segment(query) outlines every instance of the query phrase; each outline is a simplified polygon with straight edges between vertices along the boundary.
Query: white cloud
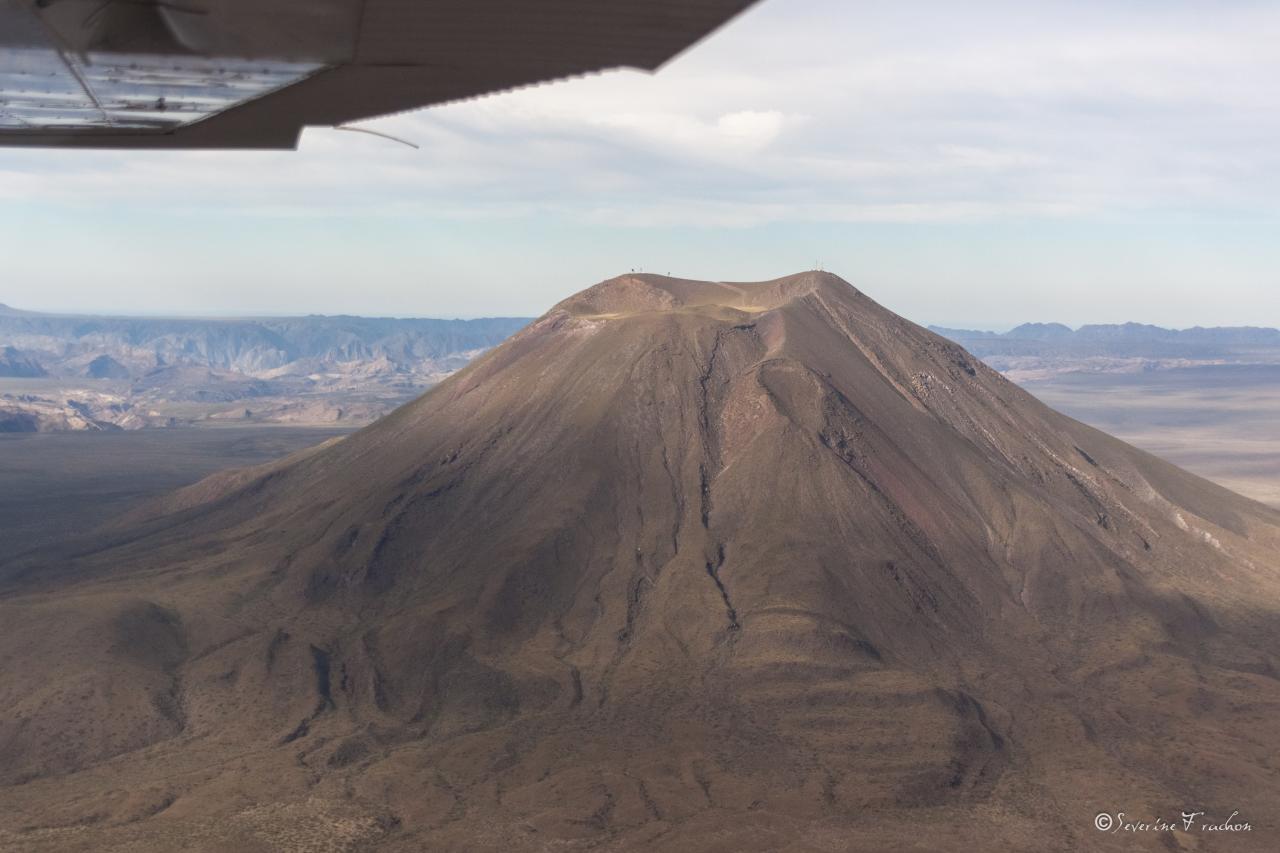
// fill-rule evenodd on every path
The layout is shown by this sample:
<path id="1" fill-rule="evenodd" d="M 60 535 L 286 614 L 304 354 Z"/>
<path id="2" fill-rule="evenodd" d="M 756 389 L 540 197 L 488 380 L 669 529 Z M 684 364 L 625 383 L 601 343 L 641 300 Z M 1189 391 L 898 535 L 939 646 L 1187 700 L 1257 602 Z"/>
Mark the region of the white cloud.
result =
<path id="1" fill-rule="evenodd" d="M 629 211 L 621 221 L 644 225 L 644 210 L 654 210 L 655 222 L 694 220 L 712 207 L 732 210 L 724 220 L 750 225 L 798 215 L 898 222 L 906 209 L 913 218 L 953 221 L 961 210 L 980 217 L 1043 215 L 1128 216 L 1145 209 L 1225 208 L 1271 214 L 1280 182 L 1274 139 L 1280 134 L 1280 96 L 1269 82 L 1280 77 L 1280 55 L 1273 50 L 1280 15 L 1266 4 L 1236 4 L 1210 16 L 1193 4 L 1038 3 L 1034 16 L 1014 5 L 933 3 L 853 5 L 822 0 L 767 0 L 755 11 L 654 77 L 624 71 L 387 119 L 371 125 L 420 144 L 418 152 L 373 137 L 309 130 L 300 154 L 207 154 L 142 155 L 0 152 L 0 199 L 62 201 L 68 204 L 141 203 L 317 216 L 416 210 L 482 216 L 541 209 L 593 221 L 615 206 Z"/>
<path id="2" fill-rule="evenodd" d="M 755 110 L 745 110 L 720 116 L 716 122 L 717 129 L 723 137 L 753 149 L 760 149 L 775 140 L 782 131 L 789 118 L 783 113 L 776 110 L 759 111 Z"/>
<path id="3" fill-rule="evenodd" d="M 66 222 L 116 221 L 126 210 L 142 222 L 190 221 L 196 230 L 213 216 L 268 230 L 285 222 L 336 223 L 367 243 L 384 229 L 433 222 L 469 226 L 476 241 L 514 221 L 620 229 L 639 246 L 649 245 L 648 229 L 701 227 L 744 230 L 744 242 L 756 242 L 754 227 L 865 223 L 1049 223 L 1273 221 L 1280 212 L 1280 88 L 1280 4 L 1248 0 L 1215 4 L 1183 0 L 998 0 L 857 4 L 841 0 L 764 0 L 754 10 L 656 75 L 616 72 L 376 121 L 369 126 L 414 141 L 421 151 L 361 134 L 308 130 L 299 153 L 137 153 L 0 151 L 0 213 L 53 207 Z M 38 270 L 45 261 L 19 229 L 0 233 L 0 255 L 11 268 Z M 466 270 L 467 265 L 444 247 L 431 258 L 436 268 Z M 566 237 L 546 263 L 588 250 Z M 1210 271 L 1225 262 L 1205 248 L 1199 268 Z M 1267 270 L 1236 267 L 1234 273 L 1261 283 Z M 1189 265 L 1161 268 L 1166 279 Z M 304 256 L 313 246 L 281 247 Z"/>

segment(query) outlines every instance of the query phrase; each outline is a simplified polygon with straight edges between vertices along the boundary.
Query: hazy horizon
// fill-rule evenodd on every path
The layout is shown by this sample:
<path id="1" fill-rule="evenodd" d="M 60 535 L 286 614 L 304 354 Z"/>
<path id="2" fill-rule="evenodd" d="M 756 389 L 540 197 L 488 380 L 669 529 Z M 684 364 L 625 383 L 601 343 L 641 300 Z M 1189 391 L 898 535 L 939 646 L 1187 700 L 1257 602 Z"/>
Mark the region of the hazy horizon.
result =
<path id="1" fill-rule="evenodd" d="M 44 311 L 22 305 L 0 298 L 0 307 L 35 314 L 54 316 L 79 316 L 115 319 L 214 321 L 256 321 L 261 320 L 352 317 L 367 320 L 425 320 L 468 321 L 499 319 L 535 319 L 546 311 L 535 314 L 503 313 L 464 316 L 443 314 L 367 314 L 307 312 L 303 313 L 201 313 L 150 312 L 143 309 L 126 313 L 109 308 L 87 308 L 75 310 Z M 1135 319 L 1116 321 L 1089 321 L 1074 324 L 1064 323 L 1052 318 L 1035 318 L 1012 323 L 998 324 L 980 321 L 962 325 L 944 320 L 908 318 L 920 326 L 1004 334 L 1022 325 L 1041 324 L 1053 324 L 1064 325 L 1074 331 L 1086 326 L 1138 324 L 1153 326 L 1174 331 L 1184 331 L 1195 328 L 1280 328 L 1259 323 L 1245 323 L 1225 325 L 1209 325 L 1171 326 Z"/>
<path id="2" fill-rule="evenodd" d="M 33 308 L 0 298 L 0 306 L 28 313 L 53 316 L 79 316 L 121 319 L 216 321 L 253 321 L 257 320 L 353 317 L 368 320 L 449 320 L 466 321 L 496 319 L 536 319 L 552 306 L 537 313 L 525 314 L 511 312 L 474 315 L 431 314 L 327 313 L 314 312 L 244 313 L 233 312 L 181 313 L 140 309 L 126 312 L 110 308 L 89 308 L 49 311 Z M 1065 323 L 1053 318 L 1033 318 L 1010 323 L 995 323 L 978 320 L 972 323 L 960 324 L 942 319 L 922 319 L 906 317 L 921 326 L 1003 334 L 1025 324 L 1057 324 L 1066 326 L 1074 331 L 1086 326 L 1139 324 L 1153 326 L 1174 331 L 1184 331 L 1195 328 L 1280 328 L 1276 326 L 1256 323 L 1220 324 L 1167 325 L 1136 318 L 1114 321 L 1088 321 L 1077 323 Z"/>

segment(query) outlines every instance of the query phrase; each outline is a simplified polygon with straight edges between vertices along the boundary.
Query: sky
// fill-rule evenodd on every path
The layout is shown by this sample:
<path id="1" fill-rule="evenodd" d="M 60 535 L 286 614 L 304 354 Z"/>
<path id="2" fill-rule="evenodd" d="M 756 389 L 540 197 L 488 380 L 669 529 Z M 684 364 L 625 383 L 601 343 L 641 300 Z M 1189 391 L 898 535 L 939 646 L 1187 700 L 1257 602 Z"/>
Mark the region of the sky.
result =
<path id="1" fill-rule="evenodd" d="M 365 123 L 415 143 L 417 150 L 366 134 L 308 129 L 298 152 L 101 152 L 0 150 L 0 303 L 33 310 L 127 314 L 237 315 L 339 313 L 386 316 L 532 316 L 583 286 L 634 269 L 716 280 L 765 280 L 821 265 L 917 323 L 999 329 L 1031 321 L 1280 326 L 1280 3 L 1148 0 L 877 2 L 853 0 L 766 0 L 655 74 L 612 72 Z"/>

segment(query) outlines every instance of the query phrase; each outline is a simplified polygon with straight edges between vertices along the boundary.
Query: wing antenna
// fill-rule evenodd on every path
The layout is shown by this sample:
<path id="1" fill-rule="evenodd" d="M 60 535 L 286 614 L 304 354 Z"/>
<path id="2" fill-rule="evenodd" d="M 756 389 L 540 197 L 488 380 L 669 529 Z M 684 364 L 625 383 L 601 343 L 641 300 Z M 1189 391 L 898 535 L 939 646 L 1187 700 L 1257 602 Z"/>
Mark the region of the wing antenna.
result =
<path id="1" fill-rule="evenodd" d="M 346 125 L 336 125 L 331 129 L 343 131 L 362 133 L 383 138 L 395 142 L 408 146 L 416 150 L 420 150 L 420 146 L 410 141 L 382 132 L 366 128 L 357 127 Z"/>

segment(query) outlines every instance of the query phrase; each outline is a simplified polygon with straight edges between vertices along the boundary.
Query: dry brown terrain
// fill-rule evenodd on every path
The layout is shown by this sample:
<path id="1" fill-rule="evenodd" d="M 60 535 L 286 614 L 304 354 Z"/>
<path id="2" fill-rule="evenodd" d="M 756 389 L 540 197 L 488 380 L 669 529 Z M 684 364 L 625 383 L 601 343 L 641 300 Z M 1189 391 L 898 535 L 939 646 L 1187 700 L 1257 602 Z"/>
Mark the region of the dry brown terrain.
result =
<path id="1" fill-rule="evenodd" d="M 351 431 L 338 428 L 234 425 L 206 429 L 0 434 L 0 561 L 10 560 L 20 553 L 100 526 L 142 504 L 224 469 L 258 465 Z"/>
<path id="2" fill-rule="evenodd" d="M 1273 851 L 1280 845 L 1280 514 L 1051 410 L 953 344 L 892 314 L 833 275 L 808 273 L 762 284 L 721 284 L 627 275 L 582 292 L 413 403 L 350 437 L 243 474 L 221 475 L 185 490 L 116 528 L 0 567 L 0 848 L 36 851 L 233 850 L 1126 850 Z M 1249 831 L 1098 832 L 1095 814 L 1173 819 L 1193 809 L 1218 822 L 1236 812 Z"/>
<path id="3" fill-rule="evenodd" d="M 1138 373 L 1071 373 L 1019 383 L 1049 405 L 1242 494 L 1280 508 L 1280 365 L 1209 365 Z"/>

